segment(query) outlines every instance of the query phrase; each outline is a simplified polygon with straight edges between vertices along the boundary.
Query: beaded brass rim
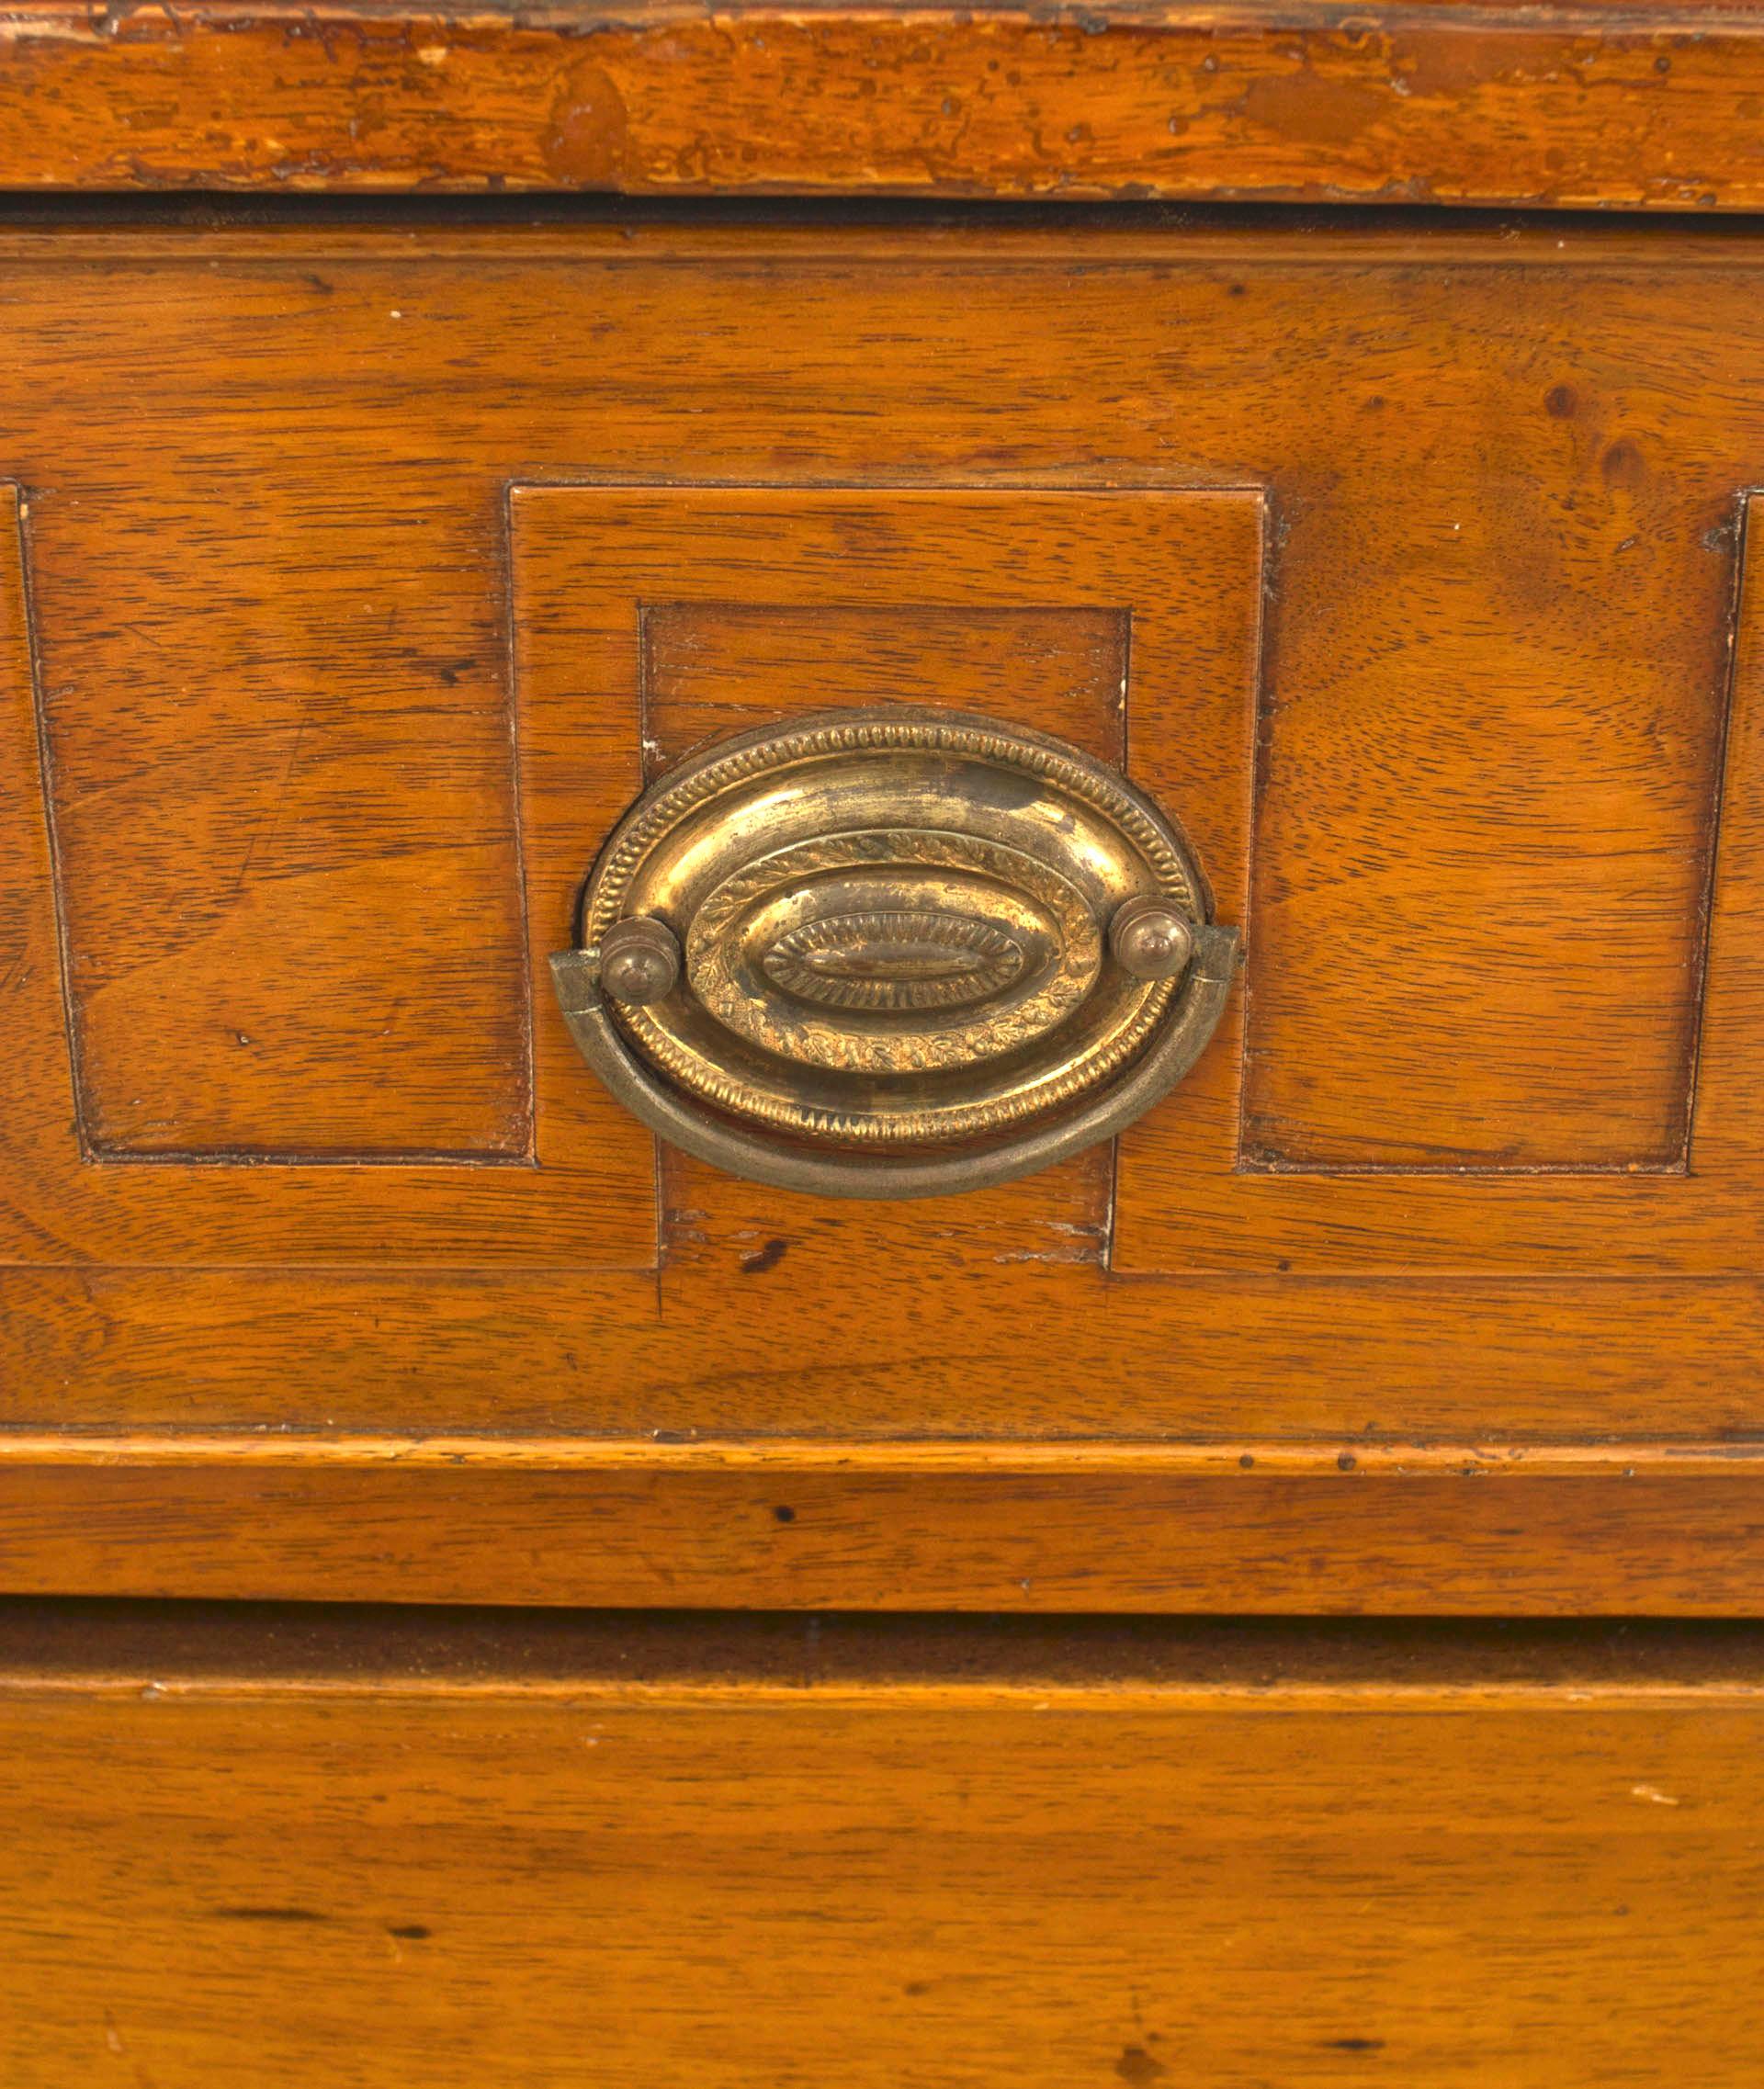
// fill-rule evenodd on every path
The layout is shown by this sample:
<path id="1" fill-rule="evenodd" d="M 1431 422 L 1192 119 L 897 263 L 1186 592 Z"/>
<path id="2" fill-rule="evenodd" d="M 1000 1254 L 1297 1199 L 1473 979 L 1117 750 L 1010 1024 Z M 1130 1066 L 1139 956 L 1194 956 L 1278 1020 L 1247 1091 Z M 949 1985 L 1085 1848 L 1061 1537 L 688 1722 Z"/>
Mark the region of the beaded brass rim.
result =
<path id="1" fill-rule="evenodd" d="M 941 1186 L 1023 1171 L 1012 1159 L 1102 1124 L 1148 1059 L 1171 1080 L 1173 1029 L 1191 1064 L 1216 1020 L 1231 971 L 1236 932 L 1212 928 L 1206 882 L 1178 829 L 1125 779 L 1061 742 L 969 716 L 900 706 L 879 712 L 818 714 L 777 733 L 749 733 L 701 751 L 645 794 L 606 842 L 582 894 L 578 946 L 553 960 L 566 1016 L 585 1055 L 624 1100 L 668 1135 L 743 1171 L 826 1189 L 827 1162 L 850 1171 L 851 1193 L 924 1194 L 899 1183 L 916 1169 Z"/>
<path id="2" fill-rule="evenodd" d="M 980 717 L 902 706 L 891 713 L 820 714 L 779 733 L 763 729 L 733 736 L 647 790 L 611 839 L 592 879 L 582 922 L 585 941 L 592 941 L 618 917 L 635 866 L 661 835 L 703 800 L 753 775 L 839 752 L 920 750 L 974 754 L 1019 766 L 1096 804 L 1147 852 L 1159 876 L 1193 909 L 1203 903 L 1198 870 L 1163 816 L 1123 779 L 1052 737 L 1007 728 Z"/>

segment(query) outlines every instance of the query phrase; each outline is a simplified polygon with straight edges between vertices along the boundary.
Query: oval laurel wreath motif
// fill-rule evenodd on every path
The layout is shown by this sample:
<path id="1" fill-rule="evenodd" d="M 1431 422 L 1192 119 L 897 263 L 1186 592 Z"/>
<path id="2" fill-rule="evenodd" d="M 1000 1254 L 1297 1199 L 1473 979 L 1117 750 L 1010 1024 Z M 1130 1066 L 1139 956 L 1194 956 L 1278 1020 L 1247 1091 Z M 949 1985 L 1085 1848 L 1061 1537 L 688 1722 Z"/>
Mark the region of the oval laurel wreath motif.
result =
<path id="1" fill-rule="evenodd" d="M 1053 866 L 984 837 L 938 830 L 863 829 L 812 837 L 747 863 L 707 895 L 685 926 L 686 973 L 696 1001 L 718 1022 L 775 1056 L 838 1074 L 887 1076 L 959 1067 L 1015 1050 L 1056 1028 L 1089 993 L 1102 958 L 1095 919 L 1082 892 Z M 827 893 L 808 920 L 910 913 L 958 918 L 996 929 L 1023 954 L 1017 976 L 974 996 L 869 1008 L 783 987 L 764 959 L 806 922 L 800 914 L 769 922 L 767 910 L 818 885 Z M 642 1011 L 624 1018 L 650 1043 Z"/>
<path id="2" fill-rule="evenodd" d="M 1028 959 L 1021 944 L 999 926 L 963 915 L 922 909 L 834 914 L 803 924 L 778 940 L 760 960 L 766 976 L 784 991 L 825 1007 L 899 1011 L 964 1006 L 990 998 L 1020 977 Z"/>

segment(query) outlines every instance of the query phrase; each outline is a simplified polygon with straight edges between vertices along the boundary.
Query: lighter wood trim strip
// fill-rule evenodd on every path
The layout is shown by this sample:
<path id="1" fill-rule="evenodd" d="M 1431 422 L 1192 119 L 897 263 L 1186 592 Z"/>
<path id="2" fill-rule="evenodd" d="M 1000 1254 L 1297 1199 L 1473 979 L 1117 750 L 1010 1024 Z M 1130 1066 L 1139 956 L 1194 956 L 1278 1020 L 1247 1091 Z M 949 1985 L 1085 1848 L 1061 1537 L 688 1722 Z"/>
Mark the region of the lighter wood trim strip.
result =
<path id="1" fill-rule="evenodd" d="M 853 1474 L 1132 1474 L 1180 1476 L 1233 1473 L 1248 1477 L 1643 1476 L 1764 1473 L 1764 1441 L 1721 1445 L 1697 1441 L 1476 1445 L 1334 1443 L 962 1440 L 915 1442 L 789 1439 L 670 1440 L 552 1437 L 246 1434 L 220 1432 L 108 1435 L 0 1431 L 0 1466 L 140 1466 L 512 1468 L 531 1471 L 596 1473 L 717 1471 Z"/>
<path id="2" fill-rule="evenodd" d="M 1381 1680 L 1357 1685 L 1278 1680 L 1271 1683 L 1189 1681 L 1076 1684 L 1046 1677 L 961 1683 L 884 1673 L 868 1682 L 693 1680 L 645 1683 L 602 1676 L 508 1678 L 408 1676 L 261 1677 L 244 1681 L 206 1677 L 60 1673 L 51 1677 L 0 1668 L 0 1699 L 108 1698 L 249 1701 L 263 1699 L 511 1700 L 629 1707 L 673 1704 L 710 1711 L 775 1713 L 780 1708 L 873 1711 L 880 1702 L 952 1713 L 1007 1706 L 1052 1715 L 1091 1714 L 1114 1723 L 1138 1711 L 1194 1717 L 1215 1712 L 1277 1716 L 1324 1711 L 1345 1714 L 1450 1716 L 1500 1707 L 1548 1707 L 1572 1714 L 1702 1708 L 1724 1701 L 1745 1709 L 1764 1700 L 1764 1680 L 1710 1679 L 1707 1683 L 1516 1680 L 1482 1684 Z"/>

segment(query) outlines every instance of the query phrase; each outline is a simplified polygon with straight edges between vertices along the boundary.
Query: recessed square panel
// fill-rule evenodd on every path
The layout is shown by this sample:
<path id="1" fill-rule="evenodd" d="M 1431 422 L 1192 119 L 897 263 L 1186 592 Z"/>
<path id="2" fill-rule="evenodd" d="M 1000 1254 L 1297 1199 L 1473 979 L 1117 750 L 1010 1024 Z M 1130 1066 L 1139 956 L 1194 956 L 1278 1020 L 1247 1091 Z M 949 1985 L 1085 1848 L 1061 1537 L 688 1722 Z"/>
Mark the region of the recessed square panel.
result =
<path id="1" fill-rule="evenodd" d="M 1186 830 L 1228 920 L 1243 917 L 1261 595 L 1262 499 L 1255 491 L 843 490 L 521 487 L 512 495 L 520 677 L 517 708 L 530 922 L 540 947 L 561 947 L 594 849 L 570 787 L 584 722 L 639 700 L 650 776 L 709 738 L 832 706 L 907 703 L 983 713 L 1005 724 L 1057 735 L 1136 773 L 1139 749 L 1155 751 L 1159 802 Z M 824 1204 L 790 1223 L 834 1226 L 853 1256 L 928 1271 L 947 1260 L 952 1235 L 1001 1259 L 1069 1260 L 1107 1239 L 1114 1184 L 1106 1148 L 1048 1175 L 926 1204 Z M 664 1200 L 662 1243 L 677 1288 L 702 1239 L 722 1234 L 763 1250 L 780 1193 L 670 1160 L 668 1180 L 691 1186 Z M 1205 1121 L 1216 1143 L 1235 1136 L 1235 1088 L 1216 1077 L 1183 1084 L 1177 1106 Z M 557 1041 L 540 1025 L 542 1080 Z"/>
<path id="2" fill-rule="evenodd" d="M 352 684 L 330 658 L 331 615 L 296 616 L 299 591 L 334 585 L 319 559 L 311 576 L 277 569 L 254 628 L 237 629 L 216 601 L 222 566 L 192 577 L 211 626 L 198 673 L 155 643 L 117 644 L 100 678 L 62 671 L 60 630 L 41 628 L 40 732 L 81 1140 L 94 1157 L 244 1163 L 524 1161 L 533 1139 L 526 983 L 508 773 L 505 695 L 481 687 L 496 654 L 491 633 L 469 657 L 427 638 L 456 609 L 427 572 L 377 572 L 371 584 L 389 638 L 371 690 Z M 242 547 L 225 575 L 242 594 L 252 574 Z"/>

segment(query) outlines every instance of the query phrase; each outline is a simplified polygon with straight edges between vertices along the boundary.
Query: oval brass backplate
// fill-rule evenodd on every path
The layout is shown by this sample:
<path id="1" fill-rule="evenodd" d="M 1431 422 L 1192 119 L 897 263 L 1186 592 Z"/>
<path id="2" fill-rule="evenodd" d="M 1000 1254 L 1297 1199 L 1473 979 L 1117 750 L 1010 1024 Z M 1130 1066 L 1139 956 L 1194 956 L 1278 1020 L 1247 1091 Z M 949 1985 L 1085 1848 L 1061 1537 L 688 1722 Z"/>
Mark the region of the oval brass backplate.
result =
<path id="1" fill-rule="evenodd" d="M 1123 777 L 1064 743 L 978 717 L 905 706 L 815 714 L 782 729 L 742 734 L 700 751 L 647 791 L 609 839 L 584 886 L 575 947 L 551 958 L 559 999 L 578 1046 L 615 1095 L 671 1142 L 743 1176 L 834 1196 L 906 1197 L 956 1191 L 1029 1172 L 1110 1135 L 1150 1106 L 1191 1067 L 1216 1026 L 1238 956 L 1238 932 L 1215 925 L 1202 872 L 1176 828 Z"/>

